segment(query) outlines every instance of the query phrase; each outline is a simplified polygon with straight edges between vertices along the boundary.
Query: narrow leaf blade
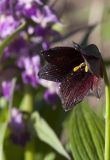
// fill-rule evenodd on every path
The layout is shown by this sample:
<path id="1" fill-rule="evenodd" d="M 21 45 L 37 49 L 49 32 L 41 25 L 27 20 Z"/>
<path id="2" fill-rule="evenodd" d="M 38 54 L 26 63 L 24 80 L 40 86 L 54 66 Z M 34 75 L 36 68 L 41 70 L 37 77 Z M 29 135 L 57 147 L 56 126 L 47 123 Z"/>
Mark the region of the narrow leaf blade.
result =
<path id="1" fill-rule="evenodd" d="M 34 128 L 36 133 L 40 140 L 41 140 L 49 145 L 54 149 L 60 154 L 66 158 L 66 159 L 70 160 L 70 157 L 63 147 L 61 143 L 55 133 L 52 129 L 43 118 L 40 117 L 38 112 L 34 112 L 36 113 L 33 113 L 32 117 L 32 121 L 36 122 L 34 124 Z"/>

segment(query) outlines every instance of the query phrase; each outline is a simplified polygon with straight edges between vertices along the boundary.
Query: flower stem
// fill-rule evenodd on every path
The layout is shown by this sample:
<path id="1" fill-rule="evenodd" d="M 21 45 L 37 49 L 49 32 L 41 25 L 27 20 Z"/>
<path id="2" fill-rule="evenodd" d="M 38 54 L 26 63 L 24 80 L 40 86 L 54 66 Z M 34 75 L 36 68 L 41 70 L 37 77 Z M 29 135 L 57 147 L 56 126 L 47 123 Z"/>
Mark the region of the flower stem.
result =
<path id="1" fill-rule="evenodd" d="M 33 96 L 31 90 L 28 86 L 26 86 L 24 96 L 21 103 L 20 108 L 21 110 L 27 112 L 28 113 L 32 113 L 33 109 Z M 32 139 L 27 143 L 24 154 L 24 159 L 27 160 L 34 160 L 35 158 L 35 149 L 34 151 L 35 147 L 35 143 L 33 139 Z"/>
<path id="2" fill-rule="evenodd" d="M 34 140 L 32 140 L 29 142 L 28 143 L 25 150 L 24 157 L 25 160 L 34 160 L 35 158 L 35 152 L 34 148 L 35 144 L 34 145 Z"/>
<path id="3" fill-rule="evenodd" d="M 20 106 L 20 109 L 26 112 L 31 113 L 33 109 L 33 96 L 30 89 L 28 87 L 25 89 L 25 93 Z"/>
<path id="4" fill-rule="evenodd" d="M 8 116 L 9 120 L 10 121 L 11 116 L 11 112 L 13 105 L 14 91 L 15 91 L 16 83 L 16 78 L 13 78 L 12 81 L 12 86 L 10 91 L 9 104 L 9 118 Z"/>
<path id="5" fill-rule="evenodd" d="M 105 156 L 104 160 L 110 160 L 110 85 L 107 74 L 105 67 L 104 68 L 104 75 L 105 87 L 106 101 L 106 107 L 105 122 Z"/>

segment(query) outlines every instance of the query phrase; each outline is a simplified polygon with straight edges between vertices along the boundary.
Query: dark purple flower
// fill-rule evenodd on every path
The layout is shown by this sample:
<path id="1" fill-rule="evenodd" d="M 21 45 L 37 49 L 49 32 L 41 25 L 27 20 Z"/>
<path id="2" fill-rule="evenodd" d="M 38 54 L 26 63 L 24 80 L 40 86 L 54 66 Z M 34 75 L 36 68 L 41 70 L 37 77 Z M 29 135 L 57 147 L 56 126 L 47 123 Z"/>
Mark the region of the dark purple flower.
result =
<path id="1" fill-rule="evenodd" d="M 44 94 L 44 98 L 45 100 L 48 104 L 53 106 L 56 105 L 56 104 L 58 100 L 58 94 L 57 96 L 56 92 L 54 92 L 49 89 L 47 89 Z"/>
<path id="2" fill-rule="evenodd" d="M 27 125 L 26 121 L 24 117 L 25 116 L 24 113 L 20 112 L 18 109 L 14 108 L 11 110 L 11 118 L 9 124 L 9 128 L 10 126 L 11 132 L 10 137 L 13 142 L 14 143 L 21 146 L 25 146 L 28 141 L 30 140 L 30 136 Z"/>
<path id="3" fill-rule="evenodd" d="M 6 99 L 7 100 L 11 99 L 10 98 L 11 91 L 12 85 L 12 81 L 3 81 L 2 84 L 2 91 L 3 95 Z"/>
<path id="4" fill-rule="evenodd" d="M 103 75 L 102 72 L 102 60 L 101 55 L 97 47 L 93 44 L 88 46 L 84 49 L 81 48 L 78 44 L 74 43 L 74 47 L 58 47 L 54 48 L 44 51 L 41 53 L 48 63 L 41 69 L 39 73 L 39 77 L 48 80 L 58 82 L 60 83 L 59 90 L 63 105 L 65 110 L 69 110 L 70 109 L 78 103 L 82 101 L 87 94 L 88 94 L 90 90 L 94 91 L 98 93 L 99 83 L 100 80 Z M 99 94 L 96 95 L 99 97 Z"/>

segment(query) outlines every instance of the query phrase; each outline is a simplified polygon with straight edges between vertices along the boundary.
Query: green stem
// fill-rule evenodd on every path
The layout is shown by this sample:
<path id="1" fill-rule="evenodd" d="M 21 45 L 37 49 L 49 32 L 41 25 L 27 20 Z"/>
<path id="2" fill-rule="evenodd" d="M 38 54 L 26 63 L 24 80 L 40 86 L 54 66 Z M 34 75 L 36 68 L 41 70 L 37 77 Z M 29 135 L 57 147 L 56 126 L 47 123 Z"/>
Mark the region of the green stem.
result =
<path id="1" fill-rule="evenodd" d="M 110 85 L 107 74 L 105 67 L 104 68 L 104 75 L 105 87 L 106 101 L 106 107 L 105 122 L 105 159 L 103 160 L 110 160 Z"/>
<path id="2" fill-rule="evenodd" d="M 20 108 L 21 110 L 26 112 L 31 113 L 33 110 L 33 96 L 31 90 L 28 86 L 26 86 L 24 96 L 21 103 Z M 31 139 L 27 144 L 25 149 L 24 156 L 24 160 L 34 160 L 35 158 L 35 149 L 34 151 L 35 147 L 35 143 L 33 139 Z"/>
<path id="3" fill-rule="evenodd" d="M 8 116 L 9 120 L 10 121 L 11 116 L 11 112 L 13 105 L 14 91 L 15 91 L 16 83 L 16 78 L 13 78 L 12 81 L 12 85 L 10 93 L 9 104 L 9 118 Z"/>
<path id="4" fill-rule="evenodd" d="M 24 159 L 27 160 L 34 160 L 35 159 L 34 155 L 35 157 L 35 147 L 34 149 L 35 143 L 34 145 L 34 140 L 31 140 L 26 146 L 25 152 L 24 155 Z"/>
<path id="5" fill-rule="evenodd" d="M 31 91 L 30 88 L 26 87 L 25 90 L 24 96 L 21 103 L 20 108 L 22 110 L 26 112 L 31 113 L 33 109 L 33 96 Z"/>

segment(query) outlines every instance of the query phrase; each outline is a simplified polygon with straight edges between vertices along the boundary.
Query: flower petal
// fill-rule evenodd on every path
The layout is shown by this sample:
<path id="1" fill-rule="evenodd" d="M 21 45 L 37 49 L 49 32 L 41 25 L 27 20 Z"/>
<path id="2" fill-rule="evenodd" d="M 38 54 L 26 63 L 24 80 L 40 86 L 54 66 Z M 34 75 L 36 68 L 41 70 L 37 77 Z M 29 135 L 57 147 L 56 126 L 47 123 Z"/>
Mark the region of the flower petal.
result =
<path id="1" fill-rule="evenodd" d="M 51 49 L 41 52 L 43 53 L 40 54 L 44 56 L 43 57 L 48 61 L 46 62 L 56 65 L 67 65 L 73 63 L 74 65 L 75 66 L 79 64 L 85 60 L 83 59 L 81 54 L 76 49 L 72 47 L 56 47 Z"/>
<path id="2" fill-rule="evenodd" d="M 84 48 L 85 54 L 85 55 L 92 56 L 96 58 L 101 58 L 101 52 L 100 54 L 99 50 L 96 45 L 92 44 L 88 45 L 88 46 Z"/>
<path id="3" fill-rule="evenodd" d="M 49 64 L 47 64 L 43 67 L 41 69 L 39 73 L 38 74 L 39 78 L 40 78 L 52 81 L 57 82 L 61 82 L 65 77 L 69 71 L 71 67 L 70 68 L 64 67 L 62 67 L 54 65 L 47 63 Z"/>
<path id="4" fill-rule="evenodd" d="M 100 98 L 102 94 L 103 90 L 104 82 L 102 78 L 97 78 L 95 75 L 93 79 L 93 84 L 92 91 L 94 95 L 98 98 Z"/>
<path id="5" fill-rule="evenodd" d="M 99 79 L 99 77 L 103 77 L 103 73 L 102 64 L 102 60 L 100 59 L 98 59 L 91 57 L 92 58 L 86 57 L 86 62 L 88 65 L 90 72 L 97 76 Z"/>
<path id="6" fill-rule="evenodd" d="M 99 77 L 103 77 L 103 67 L 102 58 L 100 53 L 97 47 L 93 44 L 89 45 L 84 49 L 83 55 L 85 60 L 89 67 L 90 72 L 94 74 L 99 78 Z"/>
<path id="7" fill-rule="evenodd" d="M 68 111 L 69 110 L 78 103 L 82 101 L 84 97 L 88 94 L 89 90 L 92 88 L 93 82 L 93 75 L 89 73 L 82 72 L 78 72 L 74 74 L 74 77 L 72 74 L 63 81 L 60 86 L 60 96 L 62 100 L 63 106 L 65 111 Z"/>

